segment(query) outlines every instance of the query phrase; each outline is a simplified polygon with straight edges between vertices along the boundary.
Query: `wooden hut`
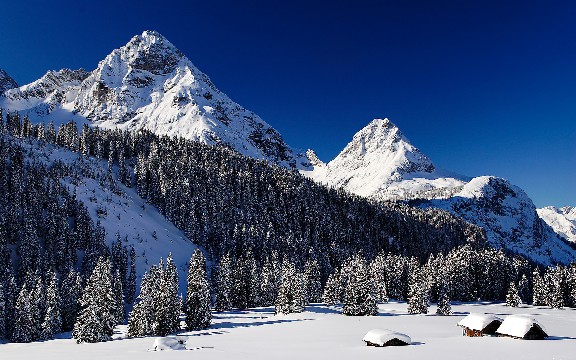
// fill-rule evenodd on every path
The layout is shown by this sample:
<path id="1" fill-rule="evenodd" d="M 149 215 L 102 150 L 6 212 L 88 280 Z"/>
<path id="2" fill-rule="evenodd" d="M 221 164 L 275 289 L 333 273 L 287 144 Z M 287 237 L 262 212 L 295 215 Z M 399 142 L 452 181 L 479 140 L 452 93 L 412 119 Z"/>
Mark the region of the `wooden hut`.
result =
<path id="1" fill-rule="evenodd" d="M 470 314 L 460 321 L 457 325 L 463 328 L 463 336 L 476 337 L 487 335 L 494 335 L 501 324 L 504 321 L 500 318 L 490 314 Z"/>
<path id="2" fill-rule="evenodd" d="M 375 346 L 379 347 L 388 346 L 403 346 L 411 344 L 411 339 L 408 335 L 396 332 L 390 330 L 380 329 L 375 329 L 370 331 L 364 336 L 363 341 L 366 342 L 367 346 Z"/>
<path id="3" fill-rule="evenodd" d="M 513 338 L 529 340 L 542 340 L 549 336 L 548 335 L 543 327 L 535 318 L 525 315 L 510 315 L 505 318 L 503 322 L 497 330 L 497 334 L 504 336 L 513 337 Z"/>

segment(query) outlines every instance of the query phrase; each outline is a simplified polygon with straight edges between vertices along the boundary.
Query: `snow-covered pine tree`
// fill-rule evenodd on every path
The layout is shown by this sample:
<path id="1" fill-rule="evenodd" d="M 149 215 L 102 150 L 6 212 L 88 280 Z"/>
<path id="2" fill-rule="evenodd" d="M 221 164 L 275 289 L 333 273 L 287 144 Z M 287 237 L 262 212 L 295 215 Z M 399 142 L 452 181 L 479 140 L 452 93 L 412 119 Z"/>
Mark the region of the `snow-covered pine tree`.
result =
<path id="1" fill-rule="evenodd" d="M 323 292 L 322 298 L 322 302 L 328 305 L 333 305 L 341 303 L 342 299 L 341 298 L 341 293 L 340 276 L 339 271 L 335 270 L 334 272 L 329 275 Z"/>
<path id="2" fill-rule="evenodd" d="M 112 339 L 113 329 L 115 321 L 113 314 L 115 308 L 110 271 L 110 262 L 102 256 L 98 261 L 87 283 L 82 295 L 80 302 L 81 310 L 74 327 L 73 336 L 77 343 L 86 342 L 92 343 L 99 342 L 108 341 Z"/>
<path id="3" fill-rule="evenodd" d="M 564 272 L 562 266 L 557 266 L 553 267 L 548 267 L 545 274 L 544 279 L 544 283 L 547 289 L 546 305 L 552 308 L 562 308 L 565 306 L 564 301 L 564 294 L 563 290 L 564 286 Z"/>
<path id="4" fill-rule="evenodd" d="M 386 285 L 387 277 L 387 273 L 385 259 L 386 261 L 386 256 L 383 252 L 375 258 L 370 264 L 370 270 L 374 282 L 375 290 L 375 295 L 377 302 L 381 302 L 385 303 L 389 301 L 388 294 Z"/>
<path id="5" fill-rule="evenodd" d="M 322 289 L 320 268 L 316 259 L 308 259 L 305 265 L 305 270 L 304 274 L 306 295 L 306 303 L 313 303 L 320 302 L 322 297 Z"/>
<path id="6" fill-rule="evenodd" d="M 509 286 L 508 292 L 506 296 L 506 305 L 510 307 L 518 307 L 521 303 L 521 301 L 516 284 L 512 281 Z"/>
<path id="7" fill-rule="evenodd" d="M 305 294 L 303 274 L 298 272 L 294 264 L 286 259 L 283 260 L 282 267 L 282 281 L 275 303 L 275 314 L 281 314 L 298 313 L 304 311 L 305 305 Z"/>
<path id="8" fill-rule="evenodd" d="M 143 275 L 139 294 L 134 305 L 133 309 L 129 315 L 128 328 L 128 336 L 132 337 L 150 335 L 154 334 L 153 330 L 153 326 L 156 321 L 155 317 L 155 296 L 157 296 L 157 291 L 161 270 L 158 266 L 154 265 Z"/>
<path id="9" fill-rule="evenodd" d="M 41 325 L 41 333 L 40 337 L 45 340 L 52 339 L 54 335 L 60 333 L 62 330 L 62 321 L 60 309 L 60 298 L 57 283 L 56 273 L 52 270 L 48 275 L 48 284 L 46 288 L 46 308 L 44 318 L 44 320 Z"/>
<path id="10" fill-rule="evenodd" d="M 166 262 L 166 267 L 163 273 L 162 272 L 163 277 L 161 281 L 162 285 L 159 291 L 158 321 L 159 325 L 156 330 L 156 334 L 163 336 L 180 330 L 180 319 L 179 321 L 181 305 L 178 293 L 178 278 L 176 266 L 170 253 Z"/>
<path id="11" fill-rule="evenodd" d="M 124 298 L 124 293 L 120 271 L 118 268 L 114 272 L 112 287 L 114 300 L 114 304 L 113 315 L 115 324 L 124 324 L 126 320 L 126 314 Z"/>
<path id="12" fill-rule="evenodd" d="M 127 286 L 125 290 L 125 301 L 127 305 L 132 305 L 135 299 L 136 285 L 136 255 L 135 250 L 133 246 L 131 246 L 130 253 L 130 269 L 127 281 Z"/>
<path id="13" fill-rule="evenodd" d="M 38 330 L 34 329 L 38 326 L 35 323 L 32 305 L 30 299 L 30 293 L 25 284 L 21 289 L 17 298 L 14 316 L 14 325 L 10 340 L 13 342 L 24 343 L 36 340 L 34 334 Z"/>
<path id="14" fill-rule="evenodd" d="M 212 316 L 210 308 L 210 296 L 209 285 L 206 272 L 206 264 L 204 256 L 200 250 L 196 249 L 191 258 L 187 280 L 187 291 L 185 308 L 186 320 L 186 328 L 189 330 L 195 330 L 204 329 L 210 327 Z"/>
<path id="15" fill-rule="evenodd" d="M 567 306 L 576 307 L 576 264 L 572 262 L 566 270 L 566 295 L 567 299 L 566 300 Z"/>
<path id="16" fill-rule="evenodd" d="M 436 314 L 439 315 L 448 315 L 452 314 L 452 311 L 449 297 L 449 293 L 447 285 L 445 283 L 441 283 L 438 288 L 438 295 L 439 299 L 438 300 Z"/>
<path id="17" fill-rule="evenodd" d="M 232 304 L 230 298 L 233 283 L 232 263 L 229 252 L 221 258 L 219 264 L 214 273 L 214 279 L 216 292 L 214 308 L 218 312 L 227 311 L 232 309 Z"/>
<path id="18" fill-rule="evenodd" d="M 411 314 L 426 314 L 428 311 L 429 302 L 428 291 L 427 287 L 422 277 L 421 269 L 416 266 L 411 270 L 409 277 L 408 302 L 408 312 Z"/>
<path id="19" fill-rule="evenodd" d="M 530 290 L 529 285 L 528 279 L 526 276 L 526 274 L 522 274 L 522 275 L 518 283 L 518 294 L 521 300 L 521 302 L 527 304 L 531 298 Z"/>
<path id="20" fill-rule="evenodd" d="M 80 274 L 71 268 L 70 270 L 62 282 L 60 287 L 61 303 L 62 331 L 72 331 L 78 315 L 80 307 L 79 303 L 82 292 L 82 286 Z"/>
<path id="21" fill-rule="evenodd" d="M 533 272 L 533 277 L 532 275 L 533 283 L 533 294 L 532 305 L 539 306 L 546 305 L 547 293 L 545 285 L 543 280 L 538 269 L 539 268 L 535 268 Z"/>
<path id="22" fill-rule="evenodd" d="M 374 287 L 371 275 L 364 259 L 361 255 L 356 255 L 352 260 L 351 266 L 348 267 L 349 274 L 344 296 L 344 302 L 342 310 L 342 314 L 352 316 L 370 316 L 378 314 L 376 298 L 374 294 Z"/>
<path id="23" fill-rule="evenodd" d="M 0 339 L 4 339 L 7 338 L 6 329 L 6 303 L 4 294 L 4 290 L 3 285 L 1 280 L 0 282 Z M 3 121 L 2 118 L 1 111 L 0 114 L 0 123 Z M 0 126 L 1 127 L 2 123 Z"/>

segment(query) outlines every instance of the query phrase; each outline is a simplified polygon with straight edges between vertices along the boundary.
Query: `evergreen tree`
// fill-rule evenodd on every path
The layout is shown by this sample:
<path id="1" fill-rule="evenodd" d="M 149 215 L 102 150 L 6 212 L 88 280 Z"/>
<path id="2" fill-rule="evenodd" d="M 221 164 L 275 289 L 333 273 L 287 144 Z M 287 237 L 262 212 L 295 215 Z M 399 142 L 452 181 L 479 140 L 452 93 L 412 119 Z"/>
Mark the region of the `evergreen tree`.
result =
<path id="1" fill-rule="evenodd" d="M 97 263 L 87 283 L 82 295 L 80 302 L 81 310 L 74 327 L 73 336 L 77 343 L 86 342 L 93 343 L 111 340 L 115 321 L 114 316 L 115 303 L 112 288 L 112 283 L 110 273 L 110 265 L 109 261 L 102 257 Z"/>
<path id="2" fill-rule="evenodd" d="M 7 337 L 6 330 L 6 304 L 2 282 L 0 280 L 0 339 L 6 338 Z M 2 121 L 1 110 L 0 112 L 0 127 Z"/>
<path id="3" fill-rule="evenodd" d="M 376 315 L 378 312 L 377 304 L 372 279 L 365 261 L 360 255 L 356 255 L 352 261 L 352 263 L 349 268 L 348 280 L 345 291 L 342 313 L 345 315 L 353 316 Z"/>
<path id="4" fill-rule="evenodd" d="M 298 313 L 304 311 L 305 305 L 305 292 L 303 275 L 297 271 L 295 265 L 291 262 L 285 259 L 282 265 L 282 282 L 280 286 L 278 295 L 275 304 L 275 314 L 281 314 Z"/>
<path id="5" fill-rule="evenodd" d="M 449 292 L 447 288 L 447 285 L 443 283 L 439 288 L 439 299 L 438 301 L 436 314 L 439 315 L 448 315 L 452 314 L 452 311 L 450 302 L 448 294 Z"/>
<path id="6" fill-rule="evenodd" d="M 25 284 L 20 291 L 16 302 L 14 318 L 14 325 L 10 340 L 13 342 L 24 343 L 36 340 L 35 335 L 37 325 L 34 319 L 33 308 L 30 299 L 30 293 Z"/>
<path id="7" fill-rule="evenodd" d="M 189 330 L 195 330 L 204 329 L 210 327 L 212 316 L 210 309 L 210 297 L 209 284 L 207 278 L 205 260 L 201 251 L 197 248 L 191 257 L 187 281 L 187 290 L 185 310 L 186 318 L 186 328 Z"/>
<path id="8" fill-rule="evenodd" d="M 510 282 L 510 284 L 506 298 L 506 305 L 510 307 L 518 307 L 521 302 L 521 301 L 516 284 L 514 282 Z"/>
<path id="9" fill-rule="evenodd" d="M 422 274 L 420 268 L 414 268 L 411 272 L 409 278 L 408 303 L 408 312 L 411 314 L 426 314 L 428 311 L 429 302 L 428 291 L 427 287 L 422 278 Z"/>
<path id="10" fill-rule="evenodd" d="M 214 307 L 217 312 L 227 311 L 232 309 L 232 304 L 230 298 L 232 290 L 233 281 L 232 262 L 229 254 L 225 254 L 221 259 L 215 273 L 215 286 L 216 290 L 215 303 Z"/>
<path id="11" fill-rule="evenodd" d="M 79 273 L 71 269 L 62 282 L 60 291 L 61 295 L 61 306 L 62 328 L 63 331 L 72 331 L 80 309 L 80 299 L 82 292 L 82 285 Z"/>
<path id="12" fill-rule="evenodd" d="M 533 272 L 533 296 L 532 305 L 539 306 L 546 305 L 547 292 L 542 278 L 538 269 L 539 268 L 535 268 Z"/>
<path id="13" fill-rule="evenodd" d="M 340 283 L 340 276 L 338 271 L 334 271 L 334 272 L 330 274 L 325 285 L 322 297 L 322 302 L 328 305 L 333 305 L 341 303 L 341 292 L 342 294 Z"/>
<path id="14" fill-rule="evenodd" d="M 49 282 L 46 288 L 46 308 L 44 320 L 41 326 L 41 339 L 52 339 L 54 334 L 60 333 L 62 330 L 62 322 L 60 308 L 60 299 L 55 271 L 49 274 Z"/>
<path id="15" fill-rule="evenodd" d="M 113 311 L 114 324 L 124 324 L 126 320 L 126 312 L 124 298 L 124 294 L 120 271 L 116 268 L 114 276 L 112 286 L 114 301 L 114 307 Z"/>
<path id="16" fill-rule="evenodd" d="M 161 312 L 158 314 L 160 327 L 155 331 L 160 334 L 168 334 L 180 330 L 180 319 L 179 321 L 181 305 L 178 293 L 178 279 L 177 270 L 171 254 L 167 257 L 166 268 L 163 274 L 160 303 L 159 311 Z"/>
<path id="17" fill-rule="evenodd" d="M 136 285 L 136 256 L 135 251 L 133 245 L 130 250 L 130 270 L 127 281 L 127 285 L 126 289 L 125 300 L 126 304 L 131 305 L 133 304 L 135 299 Z"/>
<path id="18" fill-rule="evenodd" d="M 305 265 L 305 270 L 304 274 L 306 294 L 306 303 L 315 303 L 321 301 L 322 293 L 321 275 L 319 266 L 317 260 L 308 259 Z"/>

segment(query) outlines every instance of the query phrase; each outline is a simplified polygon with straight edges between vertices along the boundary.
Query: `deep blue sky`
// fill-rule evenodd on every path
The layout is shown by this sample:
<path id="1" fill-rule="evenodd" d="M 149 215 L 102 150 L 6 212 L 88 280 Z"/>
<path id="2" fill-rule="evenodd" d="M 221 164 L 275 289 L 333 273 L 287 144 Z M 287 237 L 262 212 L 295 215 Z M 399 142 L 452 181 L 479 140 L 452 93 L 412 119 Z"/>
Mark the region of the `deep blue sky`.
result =
<path id="1" fill-rule="evenodd" d="M 257 113 L 278 130 L 292 146 L 315 149 L 322 160 L 329 161 L 349 142 L 354 133 L 375 117 L 388 117 L 399 126 L 406 136 L 440 167 L 471 176 L 492 174 L 506 178 L 525 189 L 539 207 L 547 205 L 576 205 L 576 5 L 571 1 L 361 1 L 227 1 L 223 0 L 181 1 L 3 1 L 0 22 L 0 65 L 20 84 L 31 82 L 51 69 L 83 67 L 91 71 L 112 49 L 122 46 L 134 35 L 148 29 L 158 30 L 180 49 L 226 93 L 234 100 Z"/>

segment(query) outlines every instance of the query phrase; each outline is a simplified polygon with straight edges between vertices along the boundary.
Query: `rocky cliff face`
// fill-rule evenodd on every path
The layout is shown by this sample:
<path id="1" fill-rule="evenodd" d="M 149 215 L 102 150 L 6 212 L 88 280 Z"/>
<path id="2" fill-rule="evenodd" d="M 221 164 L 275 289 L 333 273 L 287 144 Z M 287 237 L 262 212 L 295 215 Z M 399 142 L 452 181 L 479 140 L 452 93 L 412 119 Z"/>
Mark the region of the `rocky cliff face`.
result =
<path id="1" fill-rule="evenodd" d="M 540 217 L 557 233 L 576 245 L 576 207 L 570 207 L 568 206 L 559 208 L 552 206 L 536 209 Z"/>
<path id="2" fill-rule="evenodd" d="M 2 69 L 0 69 L 0 95 L 7 90 L 14 88 L 18 86 L 16 82 Z"/>

